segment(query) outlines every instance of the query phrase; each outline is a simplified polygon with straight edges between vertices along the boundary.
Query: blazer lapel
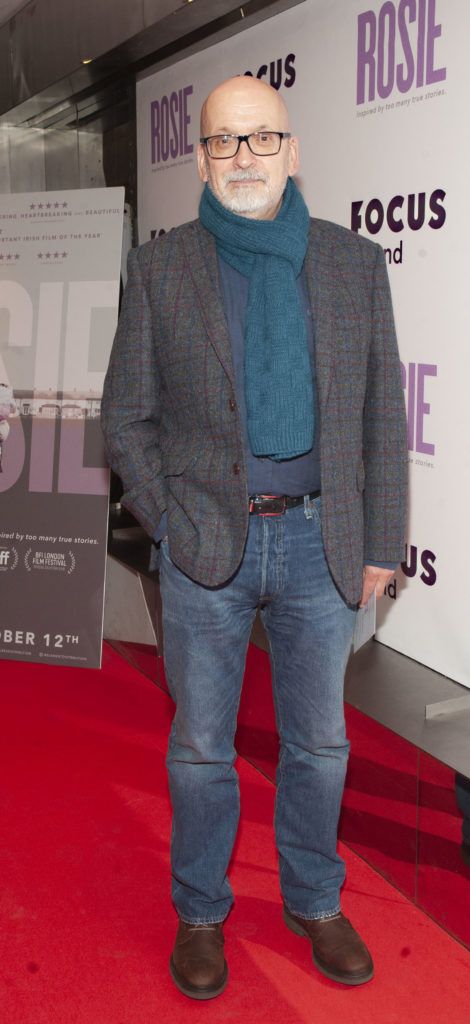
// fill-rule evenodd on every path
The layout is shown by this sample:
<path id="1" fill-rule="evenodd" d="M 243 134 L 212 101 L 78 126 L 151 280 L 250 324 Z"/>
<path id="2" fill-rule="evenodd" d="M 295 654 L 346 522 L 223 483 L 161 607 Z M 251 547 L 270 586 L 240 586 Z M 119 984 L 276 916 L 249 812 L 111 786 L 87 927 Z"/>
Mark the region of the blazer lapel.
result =
<path id="1" fill-rule="evenodd" d="M 315 328 L 315 359 L 318 399 L 321 411 L 326 407 L 333 374 L 335 357 L 334 334 L 334 284 L 337 279 L 338 271 L 330 250 L 322 242 L 321 234 L 314 220 L 311 219 L 309 241 L 306 259 L 307 281 Z"/>
<path id="2" fill-rule="evenodd" d="M 353 350 L 361 314 L 363 296 L 355 292 L 345 274 L 345 266 L 341 264 L 340 253 L 335 253 L 334 243 L 322 229 L 322 222 L 312 219 L 306 261 L 308 289 L 312 306 L 315 329 L 315 343 L 317 384 L 320 408 L 325 409 L 335 375 L 338 351 Z"/>
<path id="3" fill-rule="evenodd" d="M 218 262 L 215 241 L 208 231 L 197 220 L 192 231 L 184 234 L 183 243 L 187 272 L 191 277 L 199 301 L 200 311 L 203 318 L 209 339 L 224 369 L 234 386 L 235 382 L 231 344 L 226 317 L 225 317 L 219 279 Z"/>

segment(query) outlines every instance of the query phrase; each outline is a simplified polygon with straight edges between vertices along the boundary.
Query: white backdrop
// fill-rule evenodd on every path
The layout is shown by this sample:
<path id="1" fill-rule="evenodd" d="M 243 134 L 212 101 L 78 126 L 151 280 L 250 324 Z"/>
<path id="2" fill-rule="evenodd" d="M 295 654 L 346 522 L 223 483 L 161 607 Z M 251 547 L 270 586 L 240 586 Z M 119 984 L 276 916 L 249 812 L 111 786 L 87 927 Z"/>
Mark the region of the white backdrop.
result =
<path id="1" fill-rule="evenodd" d="M 291 127 L 301 140 L 300 184 L 312 214 L 355 228 L 382 244 L 387 254 L 399 338 L 408 420 L 411 496 L 407 559 L 379 607 L 379 640 L 470 687 L 469 569 L 470 425 L 466 394 L 469 375 L 467 254 L 470 212 L 466 194 L 470 148 L 467 102 L 470 74 L 466 45 L 470 31 L 470 6 L 463 0 L 308 0 L 295 8 L 160 71 L 149 72 L 139 80 L 137 90 L 140 241 L 196 216 L 200 191 L 195 162 L 201 103 L 214 84 L 233 74 L 252 72 L 280 87 L 291 111 Z"/>

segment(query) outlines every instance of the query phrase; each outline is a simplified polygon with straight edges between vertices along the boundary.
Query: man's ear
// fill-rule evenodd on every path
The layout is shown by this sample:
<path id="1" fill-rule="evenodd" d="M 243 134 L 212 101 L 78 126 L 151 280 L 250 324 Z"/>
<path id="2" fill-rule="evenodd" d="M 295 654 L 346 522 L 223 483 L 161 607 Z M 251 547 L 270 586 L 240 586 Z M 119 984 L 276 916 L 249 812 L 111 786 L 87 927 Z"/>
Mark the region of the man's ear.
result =
<path id="1" fill-rule="evenodd" d="M 207 182 L 208 178 L 207 161 L 207 157 L 205 148 L 200 142 L 197 149 L 197 162 L 199 177 L 203 182 Z"/>
<path id="2" fill-rule="evenodd" d="M 299 142 L 297 137 L 293 136 L 288 141 L 288 172 L 289 176 L 294 176 L 298 171 L 300 163 L 299 156 Z"/>

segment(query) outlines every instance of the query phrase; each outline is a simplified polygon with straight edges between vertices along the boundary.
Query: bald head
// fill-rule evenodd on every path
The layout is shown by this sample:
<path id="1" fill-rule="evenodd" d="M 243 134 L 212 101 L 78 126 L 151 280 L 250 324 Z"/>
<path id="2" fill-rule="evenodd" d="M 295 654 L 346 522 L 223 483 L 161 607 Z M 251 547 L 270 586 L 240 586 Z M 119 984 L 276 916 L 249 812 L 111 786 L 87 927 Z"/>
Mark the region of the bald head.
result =
<path id="1" fill-rule="evenodd" d="M 287 107 L 280 93 L 266 83 L 250 76 L 237 76 L 223 82 L 213 89 L 204 102 L 201 111 L 201 136 L 229 131 L 228 125 L 222 122 L 228 118 L 237 118 L 241 116 L 248 119 L 264 114 L 267 122 L 256 127 L 282 131 L 288 130 L 289 122 Z"/>
<path id="2" fill-rule="evenodd" d="M 283 99 L 277 91 L 264 82 L 250 76 L 240 76 L 224 81 L 211 92 L 204 103 L 201 114 L 201 137 L 218 136 L 242 136 L 235 153 L 228 157 L 210 154 L 205 144 L 198 145 L 198 170 L 202 181 L 206 182 L 219 201 L 232 212 L 256 219 L 273 219 L 279 210 L 288 176 L 296 173 L 298 166 L 298 139 L 280 133 L 288 133 L 289 126 L 287 109 Z M 255 142 L 254 153 L 248 137 L 270 132 L 275 136 L 270 153 L 262 154 Z"/>

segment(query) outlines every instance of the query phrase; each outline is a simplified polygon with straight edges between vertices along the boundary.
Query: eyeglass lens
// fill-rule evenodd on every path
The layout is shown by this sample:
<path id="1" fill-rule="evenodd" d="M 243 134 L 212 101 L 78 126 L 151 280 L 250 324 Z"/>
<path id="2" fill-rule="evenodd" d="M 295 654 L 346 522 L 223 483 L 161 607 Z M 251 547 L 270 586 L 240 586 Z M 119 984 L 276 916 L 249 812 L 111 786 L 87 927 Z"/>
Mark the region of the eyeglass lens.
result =
<path id="1" fill-rule="evenodd" d="M 251 151 L 255 155 L 274 155 L 279 152 L 281 141 L 279 133 L 271 132 L 257 132 L 249 135 L 247 139 L 248 145 Z M 239 140 L 237 136 L 229 135 L 219 135 L 210 137 L 207 141 L 207 147 L 210 156 L 217 158 L 223 157 L 228 158 L 235 155 L 239 147 Z"/>

